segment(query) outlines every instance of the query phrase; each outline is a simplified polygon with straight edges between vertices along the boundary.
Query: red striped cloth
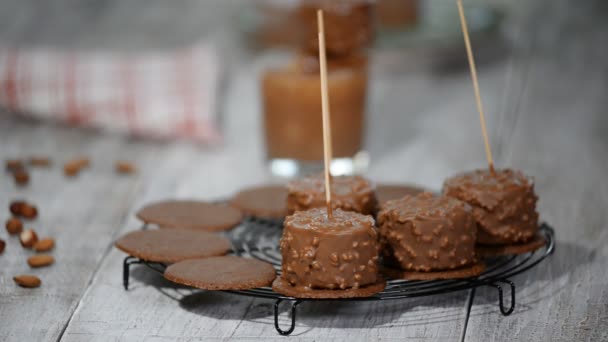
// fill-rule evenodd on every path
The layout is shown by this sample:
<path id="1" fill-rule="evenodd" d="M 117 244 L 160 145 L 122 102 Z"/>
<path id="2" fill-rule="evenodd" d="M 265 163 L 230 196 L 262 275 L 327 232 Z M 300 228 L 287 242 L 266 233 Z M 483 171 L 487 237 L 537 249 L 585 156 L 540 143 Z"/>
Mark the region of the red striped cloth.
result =
<path id="1" fill-rule="evenodd" d="M 142 136 L 161 138 L 184 138 L 207 142 L 214 142 L 220 139 L 217 123 L 217 110 L 216 105 L 219 77 L 219 60 L 214 48 L 209 45 L 198 45 L 191 48 L 166 52 L 124 53 L 96 51 L 79 51 L 69 52 L 46 49 L 0 49 L 0 106 L 6 107 L 15 112 L 67 122 L 71 124 Z"/>

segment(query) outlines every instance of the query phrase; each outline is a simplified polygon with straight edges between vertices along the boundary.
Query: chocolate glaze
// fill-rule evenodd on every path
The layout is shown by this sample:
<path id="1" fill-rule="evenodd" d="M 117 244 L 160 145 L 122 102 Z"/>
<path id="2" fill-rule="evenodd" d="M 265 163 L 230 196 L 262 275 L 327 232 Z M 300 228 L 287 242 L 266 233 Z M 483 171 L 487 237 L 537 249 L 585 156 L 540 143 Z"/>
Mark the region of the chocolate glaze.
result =
<path id="1" fill-rule="evenodd" d="M 427 272 L 431 271 L 455 269 L 470 265 L 476 262 L 475 251 L 476 229 L 470 206 L 465 203 L 455 199 L 443 196 L 437 196 L 426 192 L 414 196 L 408 195 L 400 199 L 389 201 L 382 205 L 378 217 L 378 222 L 381 244 L 386 260 L 395 264 L 406 270 Z"/>
<path id="2" fill-rule="evenodd" d="M 340 289 L 357 288 L 376 283 L 380 280 L 378 270 L 378 250 L 377 233 L 374 227 L 374 221 L 372 217 L 338 209 L 334 210 L 332 219 L 328 219 L 326 208 L 316 208 L 305 211 L 299 211 L 285 219 L 283 234 L 280 244 L 280 248 L 282 256 L 282 278 L 294 286 L 304 290 L 319 289 Z"/>
<path id="3" fill-rule="evenodd" d="M 380 205 L 390 200 L 399 199 L 407 195 L 415 195 L 422 192 L 426 192 L 424 188 L 417 186 L 408 185 L 392 184 L 376 184 L 376 190 L 375 192 L 378 202 Z"/>
<path id="4" fill-rule="evenodd" d="M 375 187 L 368 181 L 364 178 L 359 176 L 337 176 L 332 178 L 331 184 L 332 194 L 332 207 L 350 211 L 354 211 L 366 215 L 370 215 L 374 213 L 377 201 L 374 193 Z M 291 214 L 297 211 L 313 208 L 326 207 L 324 179 L 323 174 L 316 174 L 292 181 L 287 184 L 288 192 L 287 204 L 289 213 Z"/>
<path id="5" fill-rule="evenodd" d="M 318 50 L 318 39 L 317 10 L 322 9 L 324 13 L 324 23 L 326 47 L 328 55 L 346 55 L 369 44 L 373 37 L 373 6 L 369 0 L 303 0 L 299 8 L 298 12 L 303 31 L 306 48 L 311 52 L 316 53 Z"/>
<path id="6" fill-rule="evenodd" d="M 446 180 L 443 189 L 445 195 L 457 198 L 470 204 L 473 208 L 473 215 L 478 225 L 478 244 L 509 244 L 525 242 L 533 238 L 538 230 L 538 214 L 536 210 L 537 197 L 534 192 L 534 183 L 521 172 L 508 169 L 503 170 L 496 170 L 494 174 L 487 170 L 478 170 L 458 175 Z"/>

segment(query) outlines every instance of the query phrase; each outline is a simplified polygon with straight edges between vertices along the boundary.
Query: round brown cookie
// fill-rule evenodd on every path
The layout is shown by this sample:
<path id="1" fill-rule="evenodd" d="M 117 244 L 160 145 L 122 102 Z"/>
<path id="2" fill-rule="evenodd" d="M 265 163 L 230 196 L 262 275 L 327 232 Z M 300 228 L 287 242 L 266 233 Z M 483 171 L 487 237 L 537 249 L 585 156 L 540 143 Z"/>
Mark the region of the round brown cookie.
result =
<path id="1" fill-rule="evenodd" d="M 269 218 L 284 218 L 287 214 L 287 197 L 288 193 L 287 188 L 283 185 L 263 185 L 245 189 L 237 193 L 230 202 L 230 204 L 245 213 L 253 216 Z"/>
<path id="2" fill-rule="evenodd" d="M 195 259 L 182 261 L 169 266 L 164 273 L 164 277 L 173 282 L 198 288 L 208 290 L 242 290 L 266 286 L 269 286 L 275 278 L 276 274 L 274 267 L 270 264 L 256 259 L 251 259 L 232 256 L 223 256 L 203 259 Z"/>
<path id="3" fill-rule="evenodd" d="M 393 184 L 378 184 L 376 187 L 376 196 L 379 204 L 382 204 L 389 200 L 399 199 L 407 195 L 415 195 L 429 190 L 416 186 Z"/>
<path id="4" fill-rule="evenodd" d="M 529 241 L 525 243 L 517 244 L 496 246 L 492 245 L 476 245 L 476 254 L 481 257 L 493 257 L 509 255 L 517 255 L 535 251 L 541 248 L 547 244 L 545 238 L 539 235 L 536 235 Z"/>
<path id="5" fill-rule="evenodd" d="M 162 228 L 190 229 L 208 231 L 221 231 L 228 230 L 239 224 L 242 219 L 242 214 L 238 209 L 225 205 L 209 203 L 204 201 L 184 200 L 169 200 L 151 204 L 144 207 L 137 212 L 137 217 L 146 223 L 151 223 L 159 225 Z"/>
<path id="6" fill-rule="evenodd" d="M 230 241 L 226 238 L 216 234 L 204 232 L 187 230 L 139 230 L 127 234 L 116 241 L 115 246 L 119 249 L 130 255 L 147 261 L 156 262 L 171 263 L 188 259 L 201 258 L 224 255 L 230 251 L 231 247 Z"/>
<path id="7" fill-rule="evenodd" d="M 386 287 L 386 281 L 382 280 L 374 284 L 368 285 L 357 289 L 351 288 L 343 290 L 328 290 L 314 289 L 292 286 L 285 280 L 278 276 L 272 284 L 273 291 L 283 295 L 298 298 L 325 299 L 353 298 L 364 297 L 368 297 L 380 292 Z"/>
<path id="8" fill-rule="evenodd" d="M 384 268 L 383 273 L 387 276 L 393 279 L 418 280 L 438 280 L 459 279 L 472 277 L 480 275 L 485 269 L 485 263 L 480 262 L 470 266 L 453 270 L 425 272 L 405 271 L 392 268 Z"/>

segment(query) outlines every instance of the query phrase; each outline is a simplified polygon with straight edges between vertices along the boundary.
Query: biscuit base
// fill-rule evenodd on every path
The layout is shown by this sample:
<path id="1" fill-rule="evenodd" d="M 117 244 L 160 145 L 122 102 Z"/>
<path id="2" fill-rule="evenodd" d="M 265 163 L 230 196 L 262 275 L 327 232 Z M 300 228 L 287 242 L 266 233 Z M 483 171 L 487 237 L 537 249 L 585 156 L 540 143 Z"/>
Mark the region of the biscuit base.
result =
<path id="1" fill-rule="evenodd" d="M 384 274 L 393 279 L 416 280 L 437 280 L 460 279 L 478 276 L 485 270 L 485 265 L 482 261 L 466 267 L 450 270 L 425 272 L 413 271 L 408 271 L 392 268 L 385 267 L 383 270 Z"/>
<path id="2" fill-rule="evenodd" d="M 275 270 L 273 266 L 265 262 L 255 259 L 244 258 L 233 256 L 223 256 L 201 259 L 194 259 L 186 260 L 173 264 L 166 269 L 164 274 L 165 279 L 178 284 L 185 285 L 206 290 L 243 290 L 262 287 L 270 285 L 276 276 Z"/>
<path id="3" fill-rule="evenodd" d="M 523 254 L 535 251 L 541 248 L 546 245 L 546 241 L 544 237 L 538 234 L 529 241 L 524 243 L 517 244 L 503 245 L 476 245 L 476 254 L 481 257 L 494 257 L 512 255 L 516 255 Z"/>
<path id="4" fill-rule="evenodd" d="M 131 256 L 147 262 L 168 263 L 173 263 L 188 259 L 205 258 L 226 255 L 231 249 L 231 241 L 222 236 L 208 232 L 182 231 L 177 233 L 158 230 L 140 230 L 131 232 L 119 238 L 115 243 L 115 247 Z M 181 240 L 170 240 L 171 236 L 176 237 L 181 235 L 184 236 Z M 184 241 L 188 239 L 191 241 Z"/>
<path id="5" fill-rule="evenodd" d="M 283 295 L 296 298 L 317 299 L 332 299 L 349 298 L 368 297 L 380 292 L 386 287 L 386 281 L 382 280 L 374 284 L 355 289 L 352 288 L 343 290 L 339 289 L 338 290 L 316 289 L 305 289 L 302 287 L 293 286 L 287 281 L 279 277 L 274 280 L 272 287 L 273 291 Z"/>

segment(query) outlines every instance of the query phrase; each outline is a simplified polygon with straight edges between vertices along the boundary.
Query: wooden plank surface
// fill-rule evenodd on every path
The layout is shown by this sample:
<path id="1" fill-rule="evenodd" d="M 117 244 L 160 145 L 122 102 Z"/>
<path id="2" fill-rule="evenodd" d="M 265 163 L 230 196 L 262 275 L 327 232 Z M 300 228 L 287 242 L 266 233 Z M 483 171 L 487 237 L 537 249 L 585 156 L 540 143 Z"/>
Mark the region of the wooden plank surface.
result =
<path id="1" fill-rule="evenodd" d="M 140 175 L 122 177 L 115 174 L 113 167 L 115 158 L 121 158 L 144 162 L 147 155 L 135 144 L 130 144 L 123 139 L 98 136 L 85 132 L 76 132 L 68 129 L 14 121 L 2 113 L 0 120 L 0 156 L 7 158 L 24 158 L 34 155 L 46 155 L 51 157 L 54 164 L 50 169 L 32 169 L 30 185 L 25 188 L 16 188 L 8 174 L 2 176 L 0 184 L 0 205 L 3 221 L 9 217 L 8 207 L 11 200 L 25 199 L 35 204 L 39 210 L 38 220 L 24 223 L 26 228 L 34 228 L 40 237 L 52 237 L 56 239 L 56 247 L 51 253 L 57 262 L 49 268 L 31 270 L 25 259 L 34 253 L 22 248 L 17 237 L 8 237 L 3 228 L 0 236 L 7 241 L 6 251 L 0 257 L 0 319 L 3 323 L 0 332 L 0 340 L 56 340 L 60 335 L 98 266 L 105 254 L 116 230 L 121 224 L 130 205 L 135 191 L 141 184 Z M 74 179 L 65 179 L 62 170 L 62 162 L 81 155 L 90 156 L 93 166 Z M 39 289 L 22 289 L 13 283 L 12 276 L 22 273 L 39 275 L 43 283 Z"/>
<path id="2" fill-rule="evenodd" d="M 550 35 L 538 39 L 527 68 L 528 73 L 519 114 L 519 120 L 513 120 L 512 135 L 504 137 L 503 163 L 521 168 L 534 176 L 539 197 L 541 218 L 554 225 L 558 241 L 555 254 L 534 270 L 516 277 L 518 307 L 511 317 L 503 317 L 495 310 L 497 294 L 492 288 L 481 289 L 476 294 L 466 334 L 468 341 L 504 340 L 567 341 L 608 341 L 608 250 L 606 246 L 608 236 L 606 207 L 608 203 L 608 185 L 602 179 L 608 172 L 608 139 L 605 134 L 606 118 L 608 67 L 606 62 L 608 26 L 604 20 L 601 25 L 592 19 L 597 15 L 606 14 L 605 4 L 598 1 L 582 3 L 555 0 L 544 10 L 545 19 L 537 29 Z"/>

